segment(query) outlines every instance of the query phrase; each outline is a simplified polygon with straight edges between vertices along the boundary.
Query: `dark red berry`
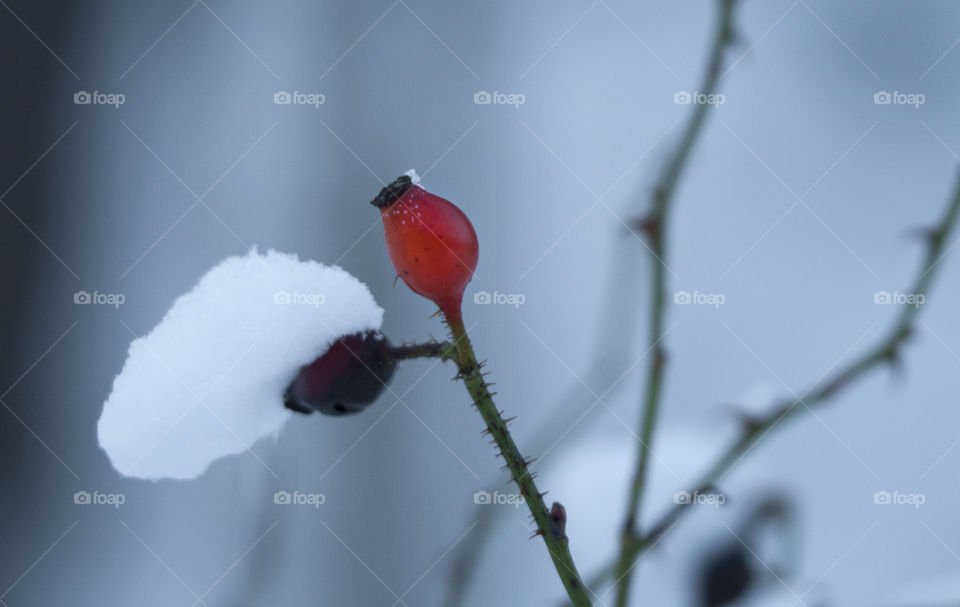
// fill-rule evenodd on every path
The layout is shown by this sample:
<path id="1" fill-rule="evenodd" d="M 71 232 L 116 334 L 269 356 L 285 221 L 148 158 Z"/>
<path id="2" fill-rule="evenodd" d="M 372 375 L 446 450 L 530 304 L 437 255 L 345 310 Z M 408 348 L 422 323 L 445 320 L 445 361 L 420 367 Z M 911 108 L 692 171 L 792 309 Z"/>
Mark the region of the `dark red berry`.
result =
<path id="1" fill-rule="evenodd" d="M 396 362 L 391 353 L 391 344 L 380 332 L 368 331 L 342 337 L 335 341 L 326 352 L 310 364 L 303 367 L 284 393 L 285 407 L 301 413 L 310 413 L 315 410 L 327 415 L 338 416 L 360 412 L 380 396 L 395 371 Z"/>
<path id="2" fill-rule="evenodd" d="M 372 204 L 381 210 L 388 253 L 398 274 L 413 291 L 435 302 L 446 315 L 459 314 L 464 290 L 472 278 L 478 262 L 479 250 L 477 235 L 470 221 L 460 209 L 447 200 L 433 194 L 414 184 L 410 176 L 405 174 L 383 189 Z"/>

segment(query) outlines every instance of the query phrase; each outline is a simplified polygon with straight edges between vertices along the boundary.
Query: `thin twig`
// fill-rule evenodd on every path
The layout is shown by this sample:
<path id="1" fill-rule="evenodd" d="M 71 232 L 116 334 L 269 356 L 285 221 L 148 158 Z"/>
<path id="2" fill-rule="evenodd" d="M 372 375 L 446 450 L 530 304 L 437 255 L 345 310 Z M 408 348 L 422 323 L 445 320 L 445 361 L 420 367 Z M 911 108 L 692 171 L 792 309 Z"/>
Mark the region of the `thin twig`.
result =
<path id="1" fill-rule="evenodd" d="M 640 224 L 650 242 L 653 266 L 651 311 L 648 337 L 652 353 L 647 369 L 637 461 L 630 489 L 621 538 L 620 556 L 616 569 L 618 584 L 616 606 L 623 607 L 627 604 L 631 579 L 633 546 L 637 537 L 643 495 L 646 484 L 651 444 L 656 423 L 666 360 L 666 353 L 662 338 L 664 313 L 666 302 L 666 224 L 672 200 L 708 112 L 713 110 L 709 104 L 696 104 L 679 146 L 669 161 L 654 190 L 651 210 Z M 722 68 L 725 51 L 733 39 L 733 11 L 736 0 L 720 0 L 721 5 L 716 33 L 711 49 L 708 67 L 700 91 L 708 96 L 715 93 Z"/>
<path id="2" fill-rule="evenodd" d="M 872 349 L 842 369 L 811 387 L 802 397 L 786 400 L 763 417 L 751 419 L 739 439 L 728 448 L 696 485 L 696 491 L 704 493 L 712 490 L 718 482 L 742 457 L 752 446 L 770 434 L 773 429 L 797 413 L 823 403 L 850 386 L 867 373 L 883 363 L 895 363 L 899 360 L 900 350 L 914 331 L 914 322 L 919 312 L 919 305 L 907 304 L 901 307 L 900 315 L 885 337 Z M 930 288 L 937 269 L 948 248 L 947 243 L 960 215 L 960 171 L 958 171 L 956 186 L 941 221 L 932 229 L 924 232 L 928 245 L 926 256 L 912 287 L 911 293 L 925 295 Z M 656 542 L 689 508 L 678 504 L 662 517 L 644 536 L 633 541 L 630 550 L 631 559 Z"/>
<path id="3" fill-rule="evenodd" d="M 565 515 L 562 521 L 550 512 L 562 511 L 562 507 L 554 503 L 552 511 L 548 511 L 541 493 L 528 469 L 529 461 L 522 455 L 514 442 L 505 422 L 490 393 L 458 309 L 457 315 L 448 315 L 446 320 L 456 346 L 459 375 L 486 425 L 486 431 L 494 440 L 511 473 L 513 481 L 517 484 L 537 526 L 536 535 L 542 536 L 554 565 L 572 603 L 576 607 L 590 607 L 591 601 L 571 555 L 565 530 Z"/>
<path id="4" fill-rule="evenodd" d="M 491 508 L 487 505 L 478 505 L 475 509 L 476 526 L 468 537 L 470 541 L 467 545 L 461 547 L 453 558 L 453 561 L 443 603 L 444 607 L 458 607 L 463 604 L 467 597 L 471 583 L 479 568 L 478 563 L 483 549 L 490 539 L 497 512 L 504 509 Z"/>
<path id="5" fill-rule="evenodd" d="M 455 345 L 449 342 L 443 342 L 431 341 L 429 342 L 414 344 L 403 344 L 390 349 L 391 356 L 396 360 L 406 360 L 418 358 L 437 358 L 456 362 L 457 358 L 457 351 Z"/>

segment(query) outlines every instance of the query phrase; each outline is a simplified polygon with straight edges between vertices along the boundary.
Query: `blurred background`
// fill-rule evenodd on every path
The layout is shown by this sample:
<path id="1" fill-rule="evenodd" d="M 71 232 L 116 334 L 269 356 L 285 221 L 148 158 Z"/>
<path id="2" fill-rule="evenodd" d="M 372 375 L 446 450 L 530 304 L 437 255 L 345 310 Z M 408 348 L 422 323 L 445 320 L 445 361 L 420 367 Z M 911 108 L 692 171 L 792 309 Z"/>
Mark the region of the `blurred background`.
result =
<path id="1" fill-rule="evenodd" d="M 614 0 L 469 4 L 422 0 L 370 2 L 83 2 L 2 0 L 0 11 L 3 95 L 0 146 L 0 241 L 5 287 L 0 293 L 1 605 L 560 605 L 564 597 L 555 572 L 494 453 L 451 367 L 427 361 L 405 363 L 382 401 L 354 418 L 296 417 L 279 437 L 216 463 L 198 480 L 148 482 L 120 477 L 97 445 L 95 424 L 132 339 L 154 328 L 174 300 L 224 257 L 272 248 L 343 267 L 368 284 L 386 314 L 384 330 L 394 341 L 445 337 L 431 304 L 394 281 L 376 212 L 367 203 L 386 182 L 415 167 L 427 188 L 464 208 L 480 235 L 482 261 L 466 296 L 465 316 L 520 447 L 535 458 L 540 486 L 566 505 L 571 548 L 585 577 L 593 575 L 614 557 L 637 440 L 651 262 L 633 223 L 647 209 L 650 188 L 693 108 L 718 7 L 708 0 L 647 3 Z M 938 220 L 953 184 L 960 146 L 960 5 L 950 1 L 743 0 L 717 102 L 675 200 L 668 263 L 672 305 L 666 318 L 669 366 L 644 521 L 664 513 L 734 435 L 734 412 L 795 394 L 876 344 L 898 311 L 889 301 L 909 288 L 924 249 L 910 231 Z M 705 561 L 747 539 L 751 583 L 742 605 L 956 605 L 960 600 L 960 527 L 956 523 L 960 368 L 960 263 L 955 252 L 943 259 L 898 374 L 881 369 L 818 411 L 777 428 L 720 482 L 725 504 L 701 504 L 637 565 L 635 604 L 695 605 Z M 324 494 L 321 506 L 274 504 L 276 491 Z M 79 291 L 124 295 L 122 306 L 75 304 Z M 122 506 L 74 503 L 83 492 L 124 497 Z M 594 587 L 596 605 L 613 603 L 609 583 Z"/>

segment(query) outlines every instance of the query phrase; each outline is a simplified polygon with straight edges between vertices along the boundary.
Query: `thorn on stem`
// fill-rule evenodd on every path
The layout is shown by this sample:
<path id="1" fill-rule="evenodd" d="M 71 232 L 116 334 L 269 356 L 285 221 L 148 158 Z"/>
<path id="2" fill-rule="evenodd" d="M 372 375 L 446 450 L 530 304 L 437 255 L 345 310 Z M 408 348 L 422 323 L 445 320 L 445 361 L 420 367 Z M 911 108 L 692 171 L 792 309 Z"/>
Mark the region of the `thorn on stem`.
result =
<path id="1" fill-rule="evenodd" d="M 639 220 L 635 220 L 634 227 L 644 234 L 655 248 L 659 246 L 660 222 L 652 212 Z"/>
<path id="2" fill-rule="evenodd" d="M 654 350 L 654 364 L 658 371 L 662 371 L 665 366 L 667 362 L 667 355 L 665 350 L 662 347 L 658 346 Z"/>

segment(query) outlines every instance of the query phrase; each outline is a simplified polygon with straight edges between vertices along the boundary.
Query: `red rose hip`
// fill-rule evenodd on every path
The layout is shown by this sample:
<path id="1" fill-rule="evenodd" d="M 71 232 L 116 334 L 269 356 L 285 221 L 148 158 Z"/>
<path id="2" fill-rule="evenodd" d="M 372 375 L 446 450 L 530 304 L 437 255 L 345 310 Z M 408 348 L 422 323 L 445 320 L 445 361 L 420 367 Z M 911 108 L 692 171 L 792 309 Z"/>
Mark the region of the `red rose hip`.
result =
<path id="1" fill-rule="evenodd" d="M 386 246 L 392 262 L 398 274 L 413 291 L 435 302 L 446 316 L 459 316 L 463 294 L 476 269 L 479 253 L 477 235 L 470 221 L 460 209 L 450 202 L 419 187 L 409 175 L 404 175 L 383 189 L 372 204 L 380 209 L 384 225 Z"/>

